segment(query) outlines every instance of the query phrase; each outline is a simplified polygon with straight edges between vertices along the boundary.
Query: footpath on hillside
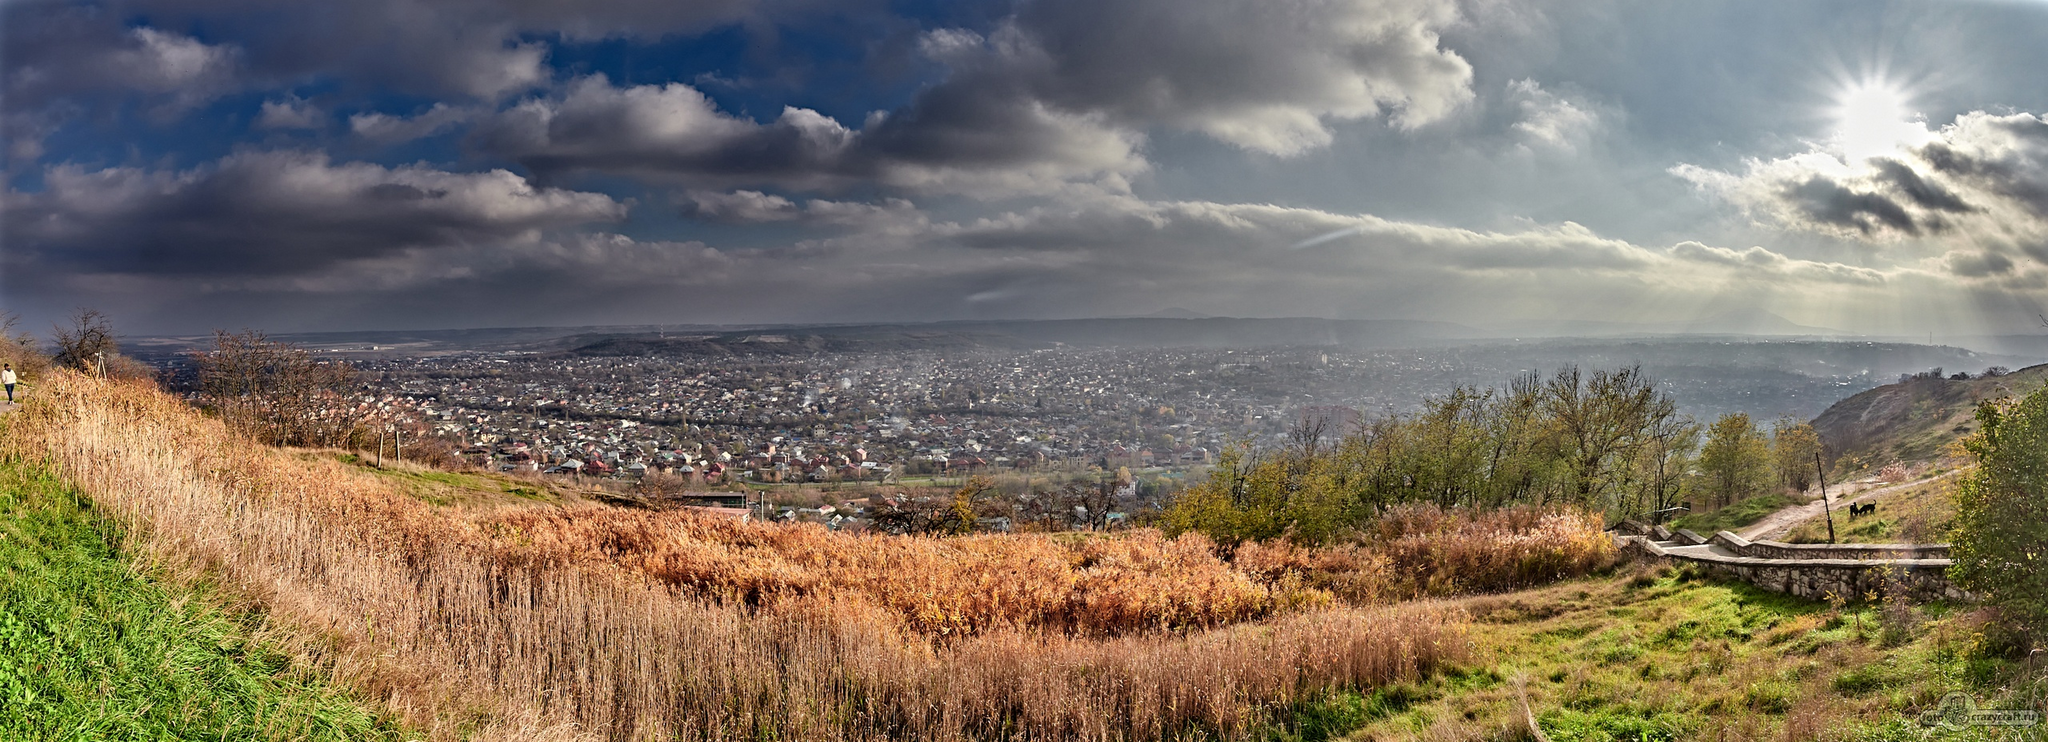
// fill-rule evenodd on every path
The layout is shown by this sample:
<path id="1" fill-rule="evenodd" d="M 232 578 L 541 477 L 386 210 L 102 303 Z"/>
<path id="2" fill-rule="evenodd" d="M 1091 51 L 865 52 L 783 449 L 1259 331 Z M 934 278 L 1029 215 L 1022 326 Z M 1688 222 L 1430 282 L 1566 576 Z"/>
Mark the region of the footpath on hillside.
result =
<path id="1" fill-rule="evenodd" d="M 1793 528 L 1809 520 L 1823 515 L 1823 501 L 1816 498 L 1813 502 L 1785 507 L 1738 531 L 1738 535 L 1750 540 L 1782 540 Z M 1957 469 L 1937 475 L 1900 483 L 1882 484 L 1869 480 L 1845 483 L 1846 492 L 1832 493 L 1827 507 L 1844 512 L 1847 507 L 1882 495 L 1955 476 L 1963 470 Z"/>

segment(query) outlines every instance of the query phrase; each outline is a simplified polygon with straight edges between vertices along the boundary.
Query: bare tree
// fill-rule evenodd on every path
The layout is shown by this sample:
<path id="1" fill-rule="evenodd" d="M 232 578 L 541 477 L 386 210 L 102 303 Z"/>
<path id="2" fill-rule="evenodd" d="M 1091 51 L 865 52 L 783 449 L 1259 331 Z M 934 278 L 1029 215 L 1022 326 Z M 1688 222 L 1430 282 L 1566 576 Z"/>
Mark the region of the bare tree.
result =
<path id="1" fill-rule="evenodd" d="M 53 327 L 53 335 L 58 351 L 54 360 L 58 365 L 87 373 L 103 374 L 107 359 L 118 356 L 118 347 L 110 320 L 102 313 L 93 309 L 80 307 L 71 317 L 68 324 L 58 324 Z"/>
<path id="2" fill-rule="evenodd" d="M 638 480 L 631 489 L 633 493 L 651 500 L 660 501 L 674 500 L 688 493 L 691 481 L 685 476 L 655 471 L 649 471 Z"/>
<path id="3" fill-rule="evenodd" d="M 1300 455 L 1305 458 L 1315 458 L 1326 435 L 1330 434 L 1331 421 L 1329 415 L 1312 409 L 1305 410 L 1289 431 L 1289 438 Z"/>
<path id="4" fill-rule="evenodd" d="M 194 354 L 203 396 L 233 427 L 276 445 L 350 446 L 365 435 L 368 413 L 348 398 L 347 391 L 356 379 L 356 371 L 346 363 L 315 360 L 307 351 L 291 344 L 271 340 L 257 330 L 234 333 L 216 330 L 214 349 Z"/>
<path id="5" fill-rule="evenodd" d="M 1108 524 L 1108 514 L 1115 509 L 1118 499 L 1117 494 L 1120 484 L 1114 481 L 1101 481 L 1092 483 L 1069 483 L 1064 489 L 1059 499 L 1069 508 L 1068 515 L 1080 515 L 1079 522 L 1090 530 L 1105 530 Z"/>

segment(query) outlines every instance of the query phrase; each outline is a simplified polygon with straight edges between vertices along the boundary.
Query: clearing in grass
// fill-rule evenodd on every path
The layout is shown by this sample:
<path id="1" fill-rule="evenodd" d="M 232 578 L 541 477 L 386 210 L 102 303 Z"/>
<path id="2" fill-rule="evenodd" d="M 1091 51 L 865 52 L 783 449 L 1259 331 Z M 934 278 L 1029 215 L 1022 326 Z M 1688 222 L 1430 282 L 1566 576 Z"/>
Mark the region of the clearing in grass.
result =
<path id="1" fill-rule="evenodd" d="M 1742 499 L 1720 509 L 1691 513 L 1670 522 L 1669 527 L 1673 529 L 1690 529 L 1705 536 L 1722 530 L 1737 531 L 1751 525 L 1784 508 L 1798 505 L 1803 502 L 1781 492 L 1775 492 Z"/>

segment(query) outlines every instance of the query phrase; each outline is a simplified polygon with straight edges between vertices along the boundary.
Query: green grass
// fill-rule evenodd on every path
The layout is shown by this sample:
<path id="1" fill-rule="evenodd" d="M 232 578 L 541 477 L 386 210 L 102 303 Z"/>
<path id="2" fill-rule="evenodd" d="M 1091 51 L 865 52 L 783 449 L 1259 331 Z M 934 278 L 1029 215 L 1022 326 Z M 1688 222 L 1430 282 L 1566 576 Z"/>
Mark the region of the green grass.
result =
<path id="1" fill-rule="evenodd" d="M 559 502 L 562 497 L 546 484 L 485 472 L 450 472 L 391 462 L 380 468 L 374 461 L 353 453 L 334 454 L 338 461 L 391 480 L 422 501 L 441 507 L 449 507 L 466 504 L 503 502 L 507 497 L 537 502 Z"/>
<path id="2" fill-rule="evenodd" d="M 1289 740 L 1524 739 L 1522 693 L 1544 734 L 1555 742 L 1718 739 L 1922 739 L 1926 732 L 1914 720 L 1952 690 L 1970 693 L 1985 707 L 2025 707 L 2024 698 L 2048 698 L 2048 682 L 1990 635 L 2000 630 L 1972 612 L 1945 605 L 1920 606 L 1914 621 L 1885 621 L 1881 605 L 1830 606 L 1707 578 L 1689 570 L 1644 566 L 1621 575 L 1460 601 L 1473 616 L 1476 659 L 1469 665 L 1395 688 L 1396 704 L 1379 692 L 1351 694 L 1303 708 L 1294 726 L 1271 736 Z M 1964 734 L 1934 733 L 1932 739 L 1977 739 Z"/>
<path id="3" fill-rule="evenodd" d="M 0 739 L 24 742 L 50 740 L 402 740 L 414 737 L 293 665 L 290 658 L 250 636 L 253 617 L 223 613 L 205 590 L 164 583 L 137 571 L 117 549 L 110 528 L 93 516 L 88 503 L 46 470 L 17 461 L 0 461 Z"/>
<path id="4" fill-rule="evenodd" d="M 1690 529 L 1705 536 L 1724 530 L 1735 531 L 1753 524 L 1775 512 L 1789 506 L 1800 504 L 1798 500 L 1782 493 L 1773 493 L 1746 498 L 1716 510 L 1688 514 L 1671 522 L 1668 527 L 1672 529 Z"/>

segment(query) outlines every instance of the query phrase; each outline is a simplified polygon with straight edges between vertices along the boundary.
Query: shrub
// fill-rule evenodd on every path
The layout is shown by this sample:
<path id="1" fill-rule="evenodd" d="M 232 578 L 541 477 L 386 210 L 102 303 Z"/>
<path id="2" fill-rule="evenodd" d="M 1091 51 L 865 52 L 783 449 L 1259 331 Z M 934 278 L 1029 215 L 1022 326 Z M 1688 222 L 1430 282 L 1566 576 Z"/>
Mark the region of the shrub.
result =
<path id="1" fill-rule="evenodd" d="M 2041 390 L 2020 401 L 1986 401 L 1976 411 L 1981 431 L 1966 441 L 1966 448 L 1977 460 L 1977 469 L 1964 477 L 1955 490 L 1957 510 L 1953 546 L 1953 576 L 1962 588 L 1980 593 L 2023 630 L 2038 636 L 2048 629 L 2048 499 L 2040 494 L 2048 490 L 2048 390 Z"/>

